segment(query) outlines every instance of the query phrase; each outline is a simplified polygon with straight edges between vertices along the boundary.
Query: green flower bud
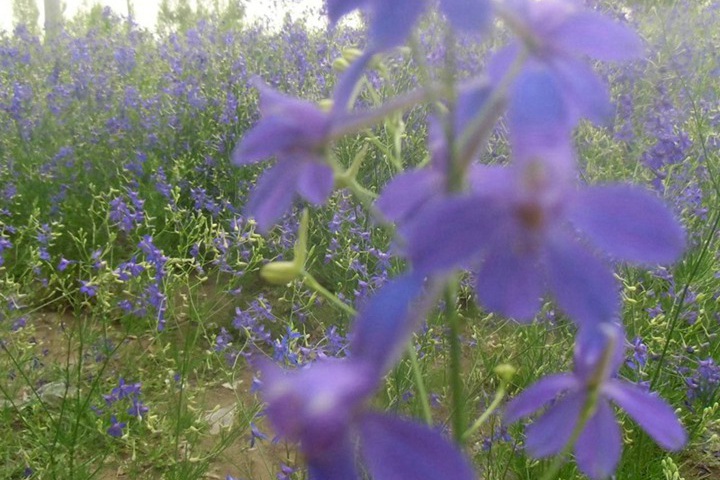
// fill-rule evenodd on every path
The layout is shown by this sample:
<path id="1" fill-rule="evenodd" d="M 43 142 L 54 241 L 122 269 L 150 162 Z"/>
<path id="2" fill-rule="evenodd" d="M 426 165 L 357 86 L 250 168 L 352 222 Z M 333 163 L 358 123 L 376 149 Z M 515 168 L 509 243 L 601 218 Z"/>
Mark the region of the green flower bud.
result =
<path id="1" fill-rule="evenodd" d="M 272 262 L 263 266 L 260 271 L 260 275 L 262 279 L 272 284 L 279 285 L 287 284 L 299 276 L 301 272 L 301 266 L 293 261 L 280 261 L 278 262 Z"/>
<path id="2" fill-rule="evenodd" d="M 342 50 L 342 57 L 346 60 L 351 63 L 358 59 L 358 58 L 362 56 L 363 52 L 359 49 L 354 47 L 347 47 Z"/>
<path id="3" fill-rule="evenodd" d="M 504 382 L 509 382 L 515 374 L 517 370 L 515 367 L 509 364 L 501 364 L 496 366 L 494 370 L 495 374 Z"/>
<path id="4" fill-rule="evenodd" d="M 332 64 L 332 69 L 337 72 L 340 73 L 344 72 L 350 65 L 350 63 L 345 59 L 341 57 L 335 59 Z"/>

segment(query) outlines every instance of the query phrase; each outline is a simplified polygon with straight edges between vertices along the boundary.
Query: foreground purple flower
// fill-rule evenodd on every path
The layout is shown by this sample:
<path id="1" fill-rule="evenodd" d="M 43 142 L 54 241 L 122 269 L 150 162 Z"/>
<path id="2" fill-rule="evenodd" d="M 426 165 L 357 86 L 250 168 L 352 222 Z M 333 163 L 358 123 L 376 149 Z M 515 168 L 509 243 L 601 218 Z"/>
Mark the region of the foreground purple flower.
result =
<path id="1" fill-rule="evenodd" d="M 401 230 L 407 242 L 407 254 L 416 269 L 428 273 L 463 268 L 478 268 L 477 292 L 480 302 L 488 309 L 521 321 L 531 320 L 540 308 L 542 295 L 549 290 L 563 311 L 580 324 L 597 324 L 616 317 L 620 307 L 619 289 L 610 269 L 595 253 L 599 250 L 615 259 L 644 264 L 672 262 L 682 253 L 684 246 L 683 231 L 668 209 L 650 193 L 636 187 L 613 185 L 574 188 L 575 162 L 570 145 L 564 142 L 551 147 L 518 146 L 514 161 L 509 167 L 486 167 L 474 184 L 473 193 L 444 199 L 428 206 Z"/>
<path id="2" fill-rule="evenodd" d="M 593 479 L 608 478 L 614 471 L 620 458 L 622 446 L 622 434 L 610 405 L 610 400 L 618 405 L 662 447 L 669 450 L 678 450 L 687 442 L 687 435 L 671 407 L 660 398 L 636 385 L 615 378 L 624 358 L 624 337 L 620 327 L 610 324 L 604 324 L 596 328 L 581 330 L 576 344 L 574 373 L 551 375 L 535 383 L 508 404 L 505 411 L 505 421 L 511 423 L 529 415 L 559 397 L 542 416 L 527 428 L 526 448 L 533 457 L 540 458 L 560 454 L 570 441 L 575 442 L 575 456 L 581 471 Z"/>
<path id="3" fill-rule="evenodd" d="M 509 113 L 512 124 L 523 124 L 523 117 L 534 116 L 536 111 L 551 109 L 570 129 L 581 118 L 588 118 L 596 123 L 608 120 L 614 111 L 611 105 L 608 89 L 582 57 L 586 56 L 603 61 L 622 61 L 637 58 L 642 52 L 642 44 L 636 33 L 630 28 L 593 11 L 583 9 L 570 0 L 512 0 L 498 3 L 496 7 L 499 14 L 521 40 L 497 52 L 491 60 L 488 70 L 492 78 L 497 82 L 505 75 L 524 49 L 530 55 L 511 87 Z M 561 102 L 555 102 L 554 98 L 560 98 Z"/>
<path id="4" fill-rule="evenodd" d="M 366 404 L 395 360 L 421 317 L 414 305 L 422 292 L 422 278 L 409 276 L 394 280 L 373 297 L 359 315 L 352 336 L 350 358 L 339 360 L 331 359 L 321 360 L 301 370 L 285 371 L 273 365 L 263 367 L 263 396 L 267 404 L 267 415 L 277 432 L 291 441 L 298 441 L 308 464 L 310 478 L 314 480 L 352 480 L 360 478 L 356 464 L 355 448 L 359 439 L 361 457 L 374 480 L 401 480 L 410 478 L 420 480 L 469 480 L 475 477 L 469 463 L 457 449 L 435 430 L 408 420 L 372 412 Z"/>
<path id="5" fill-rule="evenodd" d="M 233 153 L 232 160 L 235 165 L 248 165 L 273 157 L 277 157 L 277 163 L 263 174 L 250 196 L 247 205 L 248 213 L 255 217 L 260 231 L 265 233 L 290 206 L 296 194 L 316 205 L 324 203 L 332 191 L 334 184 L 334 171 L 326 162 L 324 152 L 330 131 L 331 116 L 313 103 L 288 97 L 275 91 L 259 81 L 255 83 L 260 93 L 260 108 L 263 118 L 244 137 Z"/>
<path id="6" fill-rule="evenodd" d="M 369 19 L 368 44 L 366 51 L 351 66 L 340 79 L 333 98 L 337 108 L 344 110 L 348 105 L 354 86 L 373 56 L 388 49 L 402 45 L 407 39 L 419 19 L 426 9 L 429 2 L 425 0 L 327 0 L 327 11 L 331 23 L 335 23 L 343 16 L 355 10 L 360 9 L 367 13 Z M 482 32 L 491 20 L 489 0 L 440 0 L 440 9 L 454 27 L 467 32 Z"/>

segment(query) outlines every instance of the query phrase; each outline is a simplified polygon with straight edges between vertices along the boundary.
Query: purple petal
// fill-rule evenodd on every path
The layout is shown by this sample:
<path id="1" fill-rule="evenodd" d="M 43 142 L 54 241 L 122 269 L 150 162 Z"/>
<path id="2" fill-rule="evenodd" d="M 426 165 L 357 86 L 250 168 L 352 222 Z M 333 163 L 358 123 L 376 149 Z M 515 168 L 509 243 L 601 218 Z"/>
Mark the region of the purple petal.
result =
<path id="1" fill-rule="evenodd" d="M 620 61 L 633 59 L 642 55 L 643 47 L 637 33 L 627 26 L 612 20 L 598 13 L 587 11 L 583 11 L 571 16 L 552 32 L 553 43 L 566 50 L 586 55 L 598 60 L 609 61 L 616 60 Z"/>
<path id="2" fill-rule="evenodd" d="M 342 73 L 337 82 L 333 96 L 333 116 L 338 117 L 348 109 L 353 107 L 350 103 L 351 98 L 358 82 L 362 76 L 366 67 L 376 52 L 371 50 L 367 50 L 351 64 L 349 68 Z"/>
<path id="3" fill-rule="evenodd" d="M 462 265 L 466 265 L 483 250 L 492 235 L 494 228 L 501 220 L 499 209 L 491 202 L 482 197 L 465 197 L 461 198 L 452 198 L 431 203 L 420 212 L 407 227 L 402 229 L 407 242 L 407 253 L 417 271 L 424 272 L 448 271 Z"/>
<path id="4" fill-rule="evenodd" d="M 398 46 L 405 42 L 419 17 L 424 11 L 426 4 L 426 0 L 374 0 L 372 16 L 368 34 L 370 46 L 370 50 L 379 51 Z"/>
<path id="5" fill-rule="evenodd" d="M 548 278 L 552 291 L 558 304 L 566 314 L 579 324 L 594 324 L 611 321 L 618 316 L 620 305 L 620 298 L 617 285 L 610 269 L 575 240 L 564 235 L 557 234 L 548 241 L 546 249 L 546 262 Z"/>
<path id="6" fill-rule="evenodd" d="M 529 140 L 534 145 L 554 145 L 571 127 L 566 101 L 566 97 L 556 76 L 546 65 L 536 61 L 529 61 L 521 73 L 516 79 L 511 92 L 511 97 L 508 114 L 510 131 L 515 143 L 521 143 Z"/>
<path id="7" fill-rule="evenodd" d="M 677 418 L 672 408 L 665 401 L 651 393 L 647 392 L 636 386 L 613 379 L 606 384 L 603 391 L 612 400 L 622 408 L 662 447 L 668 450 L 680 450 L 687 441 L 687 433 Z"/>
<path id="8" fill-rule="evenodd" d="M 367 414 L 360 420 L 360 427 L 363 455 L 373 480 L 473 480 L 475 476 L 470 464 L 457 447 L 452 444 L 438 432 L 423 425 L 397 418 L 378 414 Z"/>
<path id="9" fill-rule="evenodd" d="M 651 264 L 658 263 L 667 263 L 677 260 L 684 248 L 684 232 L 669 210 L 661 201 L 648 191 L 635 187 L 620 185 L 591 187 L 579 191 L 568 214 L 571 222 L 579 229 L 588 236 L 594 245 L 619 259 Z"/>
<path id="10" fill-rule="evenodd" d="M 505 407 L 503 419 L 505 423 L 513 423 L 523 417 L 530 415 L 561 393 L 565 391 L 574 389 L 578 386 L 574 376 L 569 374 L 558 374 L 545 377 L 524 390 L 522 393 L 510 401 Z"/>
<path id="11" fill-rule="evenodd" d="M 326 3 L 328 16 L 332 24 L 335 23 L 343 16 L 359 8 L 363 8 L 368 4 L 368 0 L 327 0 Z"/>
<path id="12" fill-rule="evenodd" d="M 237 166 L 247 165 L 267 159 L 276 155 L 284 149 L 288 148 L 296 142 L 302 140 L 302 132 L 289 126 L 283 121 L 267 119 L 263 119 L 247 132 L 232 153 L 232 162 Z"/>
<path id="13" fill-rule="evenodd" d="M 328 452 L 324 452 L 323 456 L 307 458 L 309 476 L 310 480 L 354 480 L 359 478 L 356 466 L 353 442 L 347 437 L 342 440 L 338 439 L 338 444 Z"/>
<path id="14" fill-rule="evenodd" d="M 496 239 L 487 250 L 483 264 L 478 273 L 478 279 L 476 289 L 480 302 L 489 310 L 514 319 L 518 321 L 530 321 L 540 308 L 541 300 L 545 287 L 544 272 L 535 255 L 531 252 L 520 252 L 515 247 L 513 238 L 499 233 Z"/>
<path id="15" fill-rule="evenodd" d="M 423 204 L 443 191 L 443 175 L 426 167 L 425 169 L 413 171 L 399 175 L 389 182 L 376 202 L 376 206 L 387 220 L 400 223 L 414 215 Z"/>
<path id="16" fill-rule="evenodd" d="M 522 50 L 522 47 L 517 43 L 513 43 L 508 46 L 501 48 L 491 56 L 488 63 L 487 72 L 493 84 L 498 85 L 509 71 L 511 67 L 514 63 Z"/>
<path id="17" fill-rule="evenodd" d="M 334 184 L 334 176 L 332 168 L 327 165 L 319 163 L 311 159 L 305 161 L 299 175 L 297 185 L 298 193 L 308 201 L 316 205 L 320 205 L 324 203 L 333 190 Z"/>
<path id="18" fill-rule="evenodd" d="M 608 478 L 614 472 L 620 458 L 622 446 L 622 438 L 621 431 L 609 404 L 606 400 L 600 399 L 595 413 L 588 421 L 579 437 L 575 447 L 576 459 L 581 471 L 591 478 L 599 480 Z"/>
<path id="19" fill-rule="evenodd" d="M 610 100 L 610 95 L 607 85 L 603 83 L 593 69 L 583 61 L 568 57 L 553 59 L 552 67 L 555 71 L 561 85 L 560 87 L 565 94 L 569 107 L 574 113 L 575 118 L 570 119 L 573 124 L 581 118 L 586 118 L 597 124 L 604 124 L 611 120 L 615 112 Z"/>
<path id="20" fill-rule="evenodd" d="M 371 367 L 363 363 L 346 359 L 342 360 L 332 359 L 318 361 L 299 370 L 287 371 L 267 363 L 261 365 L 263 377 L 262 392 L 263 399 L 267 403 L 266 414 L 277 433 L 292 441 L 300 441 L 303 453 L 309 458 L 323 458 L 330 452 L 334 452 L 338 444 L 349 434 L 355 413 L 376 386 L 379 379 Z"/>
<path id="21" fill-rule="evenodd" d="M 272 226 L 290 207 L 296 190 L 297 176 L 302 165 L 296 162 L 280 162 L 263 173 L 254 189 L 251 193 L 246 207 L 249 214 L 254 217 L 258 225 L 258 230 L 262 233 L 266 233 Z"/>
<path id="22" fill-rule="evenodd" d="M 361 309 L 356 319 L 351 336 L 350 351 L 353 357 L 374 365 L 378 371 L 383 371 L 396 360 L 412 333 L 421 321 L 421 315 L 413 308 L 414 302 L 422 291 L 423 277 L 418 275 L 405 275 L 392 280 L 380 289 Z"/>
<path id="23" fill-rule="evenodd" d="M 473 32 L 482 31 L 488 25 L 490 18 L 490 13 L 489 2 L 485 0 L 441 0 L 441 9 L 453 26 L 461 30 Z"/>
<path id="24" fill-rule="evenodd" d="M 574 359 L 574 372 L 577 379 L 585 383 L 593 380 L 598 381 L 598 368 L 605 368 L 603 381 L 608 379 L 616 373 L 625 360 L 625 333 L 621 325 L 613 322 L 603 322 L 603 323 L 584 325 L 580 328 L 576 336 Z M 608 366 L 603 364 L 610 354 Z M 609 348 L 614 350 L 608 353 Z"/>
<path id="25" fill-rule="evenodd" d="M 530 455 L 536 458 L 542 458 L 560 453 L 569 441 L 576 426 L 587 396 L 582 392 L 574 393 L 569 394 L 550 407 L 546 413 L 526 428 L 526 448 Z"/>

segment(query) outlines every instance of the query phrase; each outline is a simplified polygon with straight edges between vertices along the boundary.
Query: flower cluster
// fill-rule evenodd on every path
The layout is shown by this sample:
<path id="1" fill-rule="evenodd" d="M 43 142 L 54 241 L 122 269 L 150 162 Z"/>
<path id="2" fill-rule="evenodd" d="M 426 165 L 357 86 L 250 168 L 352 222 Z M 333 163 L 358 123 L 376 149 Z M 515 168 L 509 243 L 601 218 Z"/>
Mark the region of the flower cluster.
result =
<path id="1" fill-rule="evenodd" d="M 621 435 L 609 402 L 618 404 L 664 448 L 674 450 L 685 444 L 686 434 L 671 408 L 656 396 L 615 378 L 624 358 L 625 334 L 618 322 L 621 312 L 620 286 L 612 273 L 614 261 L 649 265 L 676 261 L 685 249 L 685 234 L 671 212 L 652 192 L 624 184 L 587 185 L 581 182 L 572 136 L 579 121 L 605 122 L 612 111 L 608 89 L 584 58 L 619 62 L 641 56 L 642 42 L 629 27 L 566 0 L 514 0 L 494 3 L 483 0 L 441 0 L 439 4 L 451 28 L 481 33 L 497 18 L 514 34 L 514 41 L 490 57 L 486 75 L 466 82 L 422 85 L 417 95 L 387 102 L 402 109 L 411 97 L 433 103 L 437 112 L 429 119 L 429 167 L 400 174 L 386 186 L 371 210 L 381 222 L 395 222 L 397 244 L 409 261 L 411 272 L 387 283 L 365 303 L 350 332 L 349 358 L 323 361 L 289 372 L 265 364 L 263 392 L 269 419 L 282 436 L 300 443 L 313 479 L 358 479 L 354 448 L 359 442 L 362 461 L 375 479 L 472 478 L 472 473 L 459 451 L 436 433 L 413 423 L 373 412 L 365 405 L 426 311 L 417 307 L 419 297 L 434 298 L 437 288 L 462 269 L 475 272 L 477 298 L 484 308 L 525 323 L 535 318 L 547 293 L 578 327 L 574 373 L 549 376 L 509 403 L 504 418 L 511 423 L 554 401 L 545 414 L 527 429 L 526 451 L 538 458 L 574 450 L 581 470 L 592 478 L 605 478 L 614 472 L 621 452 Z M 404 43 L 430 2 L 411 0 L 329 0 L 326 7 L 332 24 L 354 9 L 363 9 L 368 18 L 368 47 L 338 79 L 331 109 L 285 96 L 259 83 L 262 119 L 240 142 L 232 155 L 236 164 L 244 165 L 275 156 L 278 162 L 262 176 L 246 208 L 266 232 L 290 206 L 296 193 L 314 205 L 324 204 L 335 187 L 347 187 L 363 201 L 368 196 L 354 177 L 358 169 L 342 170 L 329 154 L 334 140 L 386 117 L 388 105 L 360 113 L 353 110 L 353 99 L 372 57 Z M 507 165 L 485 165 L 475 162 L 503 113 L 512 153 Z"/>

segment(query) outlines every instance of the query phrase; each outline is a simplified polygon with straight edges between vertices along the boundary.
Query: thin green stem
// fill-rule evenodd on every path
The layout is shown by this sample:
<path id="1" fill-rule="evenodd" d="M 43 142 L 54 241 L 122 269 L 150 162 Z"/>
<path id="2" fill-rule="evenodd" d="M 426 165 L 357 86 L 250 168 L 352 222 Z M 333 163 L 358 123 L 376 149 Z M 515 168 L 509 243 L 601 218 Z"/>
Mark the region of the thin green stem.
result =
<path id="1" fill-rule="evenodd" d="M 309 272 L 303 270 L 301 273 L 304 283 L 310 288 L 321 295 L 339 308 L 347 313 L 351 316 L 355 316 L 357 313 L 355 309 L 343 302 L 334 294 L 321 285 Z"/>
<path id="2" fill-rule="evenodd" d="M 408 347 L 408 354 L 410 361 L 416 386 L 420 399 L 424 421 L 429 425 L 432 425 L 432 414 L 425 384 L 419 364 L 416 351 L 412 343 Z"/>
<path id="3" fill-rule="evenodd" d="M 467 441 L 490 417 L 499 406 L 507 391 L 505 382 L 502 382 L 495 395 L 492 402 L 482 414 L 463 435 L 463 441 Z"/>
<path id="4" fill-rule="evenodd" d="M 450 327 L 448 333 L 448 340 L 450 348 L 450 357 L 449 368 L 450 386 L 452 398 L 452 416 L 453 434 L 455 439 L 459 444 L 463 444 L 463 435 L 466 430 L 466 424 L 464 408 L 464 388 L 462 376 L 462 349 L 460 339 L 461 328 L 456 302 L 458 286 L 458 282 L 457 277 L 453 277 L 448 283 L 445 289 L 445 314 Z"/>

